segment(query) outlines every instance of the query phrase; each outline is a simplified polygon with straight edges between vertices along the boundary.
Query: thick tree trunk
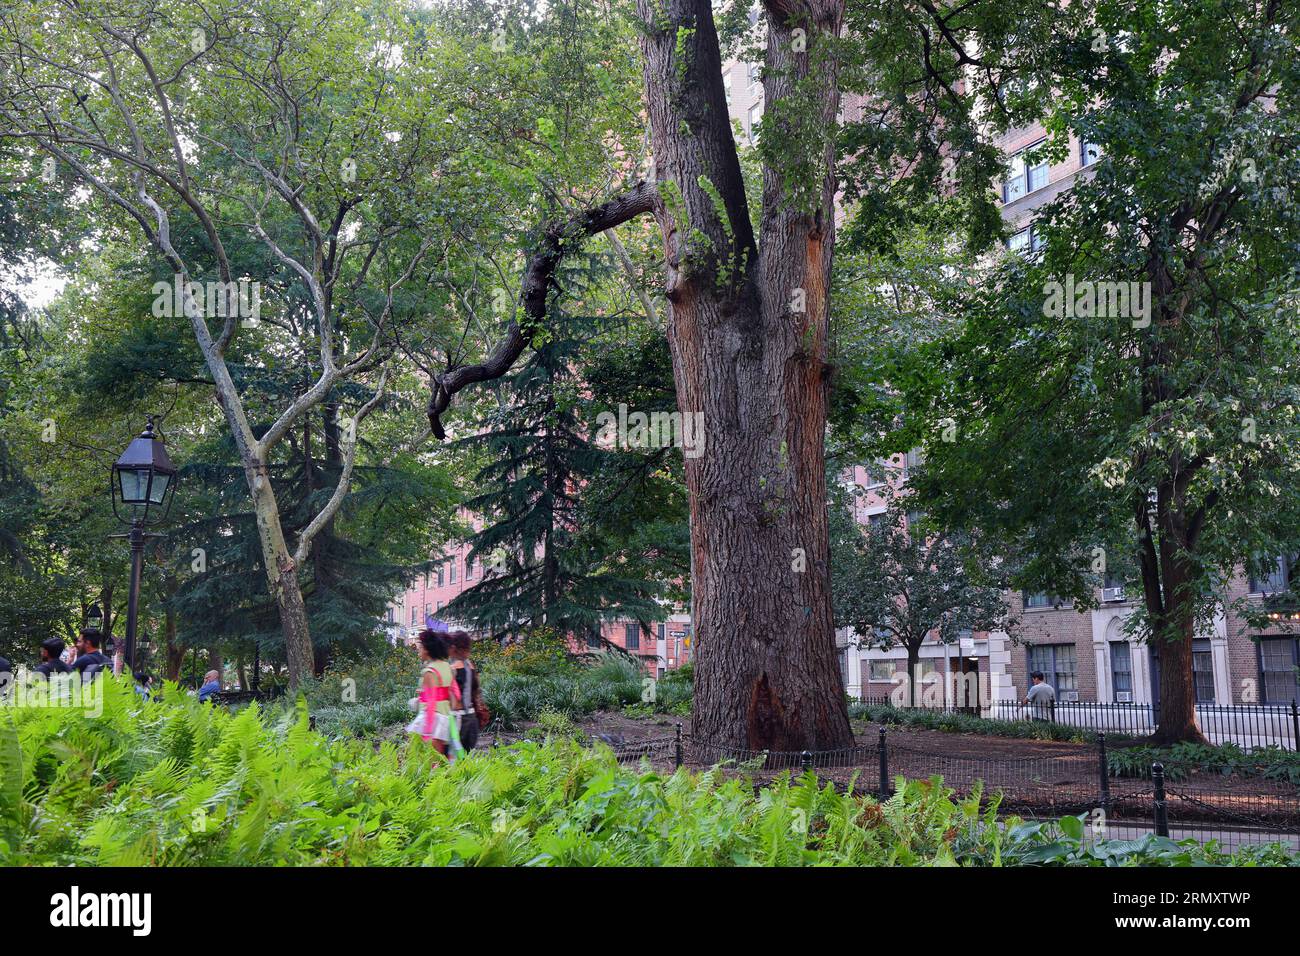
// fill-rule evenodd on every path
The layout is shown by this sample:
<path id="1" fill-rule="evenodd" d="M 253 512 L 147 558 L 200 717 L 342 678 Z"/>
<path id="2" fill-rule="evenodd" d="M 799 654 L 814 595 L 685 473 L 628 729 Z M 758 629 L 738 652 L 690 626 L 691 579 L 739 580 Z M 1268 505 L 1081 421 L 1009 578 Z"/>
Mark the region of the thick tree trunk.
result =
<path id="1" fill-rule="evenodd" d="M 428 412 L 434 436 L 446 436 L 439 417 L 460 388 L 504 375 L 546 316 L 546 300 L 568 237 L 587 237 L 650 211 L 658 217 L 665 244 L 669 338 L 680 412 L 703 417 L 703 454 L 685 459 L 690 502 L 695 653 L 694 737 L 708 750 L 840 748 L 853 741 L 836 655 L 829 588 L 829 542 L 823 447 L 828 395 L 828 295 L 833 242 L 835 176 L 832 130 L 838 107 L 836 67 L 823 45 L 840 30 L 844 0 L 767 0 L 769 35 L 764 82 L 768 124 L 798 123 L 787 139 L 823 145 L 808 169 L 764 171 L 761 243 L 756 243 L 725 99 L 719 50 L 710 0 L 639 0 L 647 109 L 656 170 L 655 184 L 637 183 L 623 196 L 549 227 L 525 269 L 521 297 L 526 323 L 511 323 L 504 339 L 483 362 L 436 375 Z M 815 92 L 791 110 L 774 110 L 773 105 L 793 98 L 797 84 Z"/>
<path id="2" fill-rule="evenodd" d="M 1195 690 L 1193 666 L 1193 622 L 1189 617 L 1174 640 L 1162 640 L 1157 636 L 1160 669 L 1159 680 L 1159 703 L 1157 727 L 1151 739 L 1153 743 L 1164 745 L 1184 741 L 1207 743 L 1197 723 L 1195 708 Z"/>
<path id="3" fill-rule="evenodd" d="M 679 406 L 683 416 L 702 414 L 706 450 L 684 464 L 690 498 L 695 645 L 694 737 L 706 747 L 788 750 L 839 748 L 852 742 L 835 650 L 829 586 L 829 546 L 823 446 L 828 386 L 827 307 L 833 224 L 833 171 L 827 162 L 824 185 L 801 211 L 774 170 L 764 172 L 763 248 L 756 248 L 723 91 L 719 48 L 708 0 L 641 0 L 645 81 L 658 179 L 670 185 L 660 217 L 668 270 L 668 324 Z M 765 83 L 769 106 L 810 70 L 808 52 L 792 52 L 791 28 L 772 18 Z M 840 23 L 839 3 L 815 3 L 809 34 L 833 35 Z M 833 67 L 818 78 L 824 127 L 838 107 Z"/>

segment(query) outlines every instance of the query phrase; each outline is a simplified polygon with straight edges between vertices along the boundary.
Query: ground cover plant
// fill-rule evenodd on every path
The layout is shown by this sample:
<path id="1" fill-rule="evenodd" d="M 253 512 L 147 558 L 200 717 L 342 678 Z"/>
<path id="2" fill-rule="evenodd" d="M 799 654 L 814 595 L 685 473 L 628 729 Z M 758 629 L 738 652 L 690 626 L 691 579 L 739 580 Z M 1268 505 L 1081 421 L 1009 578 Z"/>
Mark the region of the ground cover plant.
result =
<path id="1" fill-rule="evenodd" d="M 1130 747 L 1108 751 L 1108 761 L 1113 773 L 1119 776 L 1142 777 L 1149 775 L 1152 763 L 1161 762 L 1167 778 L 1177 780 L 1184 779 L 1193 772 L 1238 776 L 1260 777 L 1300 786 L 1300 753 L 1275 746 L 1261 747 L 1245 750 L 1233 743 L 1213 745 L 1182 742 L 1168 747 Z"/>
<path id="2" fill-rule="evenodd" d="M 448 766 L 418 739 L 382 742 L 330 737 L 310 729 L 306 703 L 265 711 L 255 704 L 236 711 L 204 705 L 169 684 L 159 699 L 144 701 L 121 683 L 107 678 L 99 717 L 68 707 L 12 703 L 0 709 L 0 863 L 24 865 L 966 865 L 1169 865 L 1295 863 L 1276 845 L 1246 848 L 1236 853 L 1153 837 L 1132 841 L 1093 841 L 1076 817 L 1045 824 L 998 818 L 996 800 L 956 799 L 940 780 L 897 781 L 897 793 L 883 804 L 850 788 L 819 784 L 815 776 L 783 774 L 760 789 L 736 774 L 680 770 L 670 775 L 620 765 L 607 747 L 583 747 L 564 734 L 497 749 Z"/>

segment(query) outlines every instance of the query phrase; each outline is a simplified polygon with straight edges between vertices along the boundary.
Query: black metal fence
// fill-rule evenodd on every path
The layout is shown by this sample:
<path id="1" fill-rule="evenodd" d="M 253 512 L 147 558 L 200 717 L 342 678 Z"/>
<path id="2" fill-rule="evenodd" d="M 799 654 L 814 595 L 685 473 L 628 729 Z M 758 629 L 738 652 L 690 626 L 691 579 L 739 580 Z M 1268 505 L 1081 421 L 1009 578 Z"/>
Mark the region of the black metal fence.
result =
<path id="1" fill-rule="evenodd" d="M 1285 781 L 1237 772 L 1228 777 L 1191 766 L 1158 763 L 1144 768 L 1124 767 L 1122 775 L 1109 758 L 1105 732 L 1099 733 L 1094 744 L 1051 756 L 1011 757 L 940 753 L 892 741 L 886 728 L 880 726 L 872 743 L 828 751 L 784 751 L 737 748 L 690 736 L 678 725 L 672 734 L 630 739 L 605 734 L 586 741 L 608 745 L 622 763 L 647 760 L 658 767 L 718 767 L 751 774 L 759 785 L 782 771 L 813 771 L 822 782 L 846 788 L 852 780 L 856 791 L 885 800 L 894 794 L 897 779 L 927 779 L 938 776 L 961 797 L 980 792 L 982 801 L 998 800 L 1001 811 L 1037 820 L 1085 814 L 1095 834 L 1106 837 L 1136 837 L 1147 831 L 1179 839 L 1215 840 L 1228 850 L 1247 843 L 1283 842 L 1300 851 L 1300 788 Z M 492 745 L 509 742 L 498 735 Z"/>
<path id="2" fill-rule="evenodd" d="M 1197 724 L 1211 744 L 1233 743 L 1246 749 L 1264 746 L 1277 746 L 1293 750 L 1300 749 L 1300 711 L 1294 701 L 1288 705 L 1230 705 L 1196 704 Z M 991 706 L 988 716 L 1004 720 L 1043 720 L 1080 729 L 1132 736 L 1150 735 L 1156 728 L 1158 714 L 1151 704 L 1142 704 L 1057 701 L 1046 705 L 1021 703 L 1014 701 L 998 701 Z"/>
<path id="3" fill-rule="evenodd" d="M 964 707 L 947 704 L 923 704 L 898 709 L 960 714 L 1007 721 L 1042 721 L 1075 729 L 1135 737 L 1150 735 L 1156 728 L 1158 715 L 1151 704 L 1057 701 L 1046 704 L 1028 704 L 1020 701 L 1003 700 L 983 703 L 980 707 Z M 1282 705 L 1246 704 L 1232 705 L 1196 704 L 1197 724 L 1211 744 L 1233 743 L 1245 749 L 1270 746 L 1300 751 L 1300 707 L 1294 702 Z M 862 697 L 858 702 L 866 706 L 896 707 L 888 697 Z"/>

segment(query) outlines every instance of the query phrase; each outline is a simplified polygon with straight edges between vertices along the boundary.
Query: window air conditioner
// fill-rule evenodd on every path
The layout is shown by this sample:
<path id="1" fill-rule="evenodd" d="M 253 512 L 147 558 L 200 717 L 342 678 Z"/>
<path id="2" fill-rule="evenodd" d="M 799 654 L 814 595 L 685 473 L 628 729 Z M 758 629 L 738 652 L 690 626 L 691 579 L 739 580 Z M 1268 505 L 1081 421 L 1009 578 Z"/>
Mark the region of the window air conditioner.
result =
<path id="1" fill-rule="evenodd" d="M 1116 702 L 1121 703 L 1132 703 L 1132 692 L 1116 692 Z"/>

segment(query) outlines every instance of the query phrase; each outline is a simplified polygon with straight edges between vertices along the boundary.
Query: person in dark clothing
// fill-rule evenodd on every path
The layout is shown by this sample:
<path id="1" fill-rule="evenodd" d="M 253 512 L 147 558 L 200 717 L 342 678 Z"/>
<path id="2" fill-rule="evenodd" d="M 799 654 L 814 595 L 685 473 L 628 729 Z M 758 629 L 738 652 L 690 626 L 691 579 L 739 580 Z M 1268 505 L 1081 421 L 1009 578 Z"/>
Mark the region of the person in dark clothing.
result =
<path id="1" fill-rule="evenodd" d="M 73 669 L 61 659 L 66 645 L 64 641 L 58 638 L 51 638 L 41 643 L 40 649 L 41 663 L 34 668 L 34 673 L 39 674 L 47 679 L 51 673 L 68 673 Z"/>
<path id="2" fill-rule="evenodd" d="M 11 687 L 15 680 L 12 665 L 6 658 L 0 656 L 0 698 L 8 696 Z"/>
<path id="3" fill-rule="evenodd" d="M 460 742 L 466 753 L 474 749 L 481 727 L 486 721 L 488 713 L 482 699 L 478 673 L 469 656 L 472 641 L 465 631 L 454 631 L 449 634 L 448 639 L 454 678 L 461 689 L 461 709 L 456 711 Z"/>
<path id="4" fill-rule="evenodd" d="M 93 630 L 86 630 L 81 632 L 76 643 L 79 655 L 72 665 L 72 670 L 77 672 L 83 681 L 94 678 L 99 672 L 107 667 L 111 668 L 111 659 L 100 651 L 102 638 L 100 632 Z"/>

